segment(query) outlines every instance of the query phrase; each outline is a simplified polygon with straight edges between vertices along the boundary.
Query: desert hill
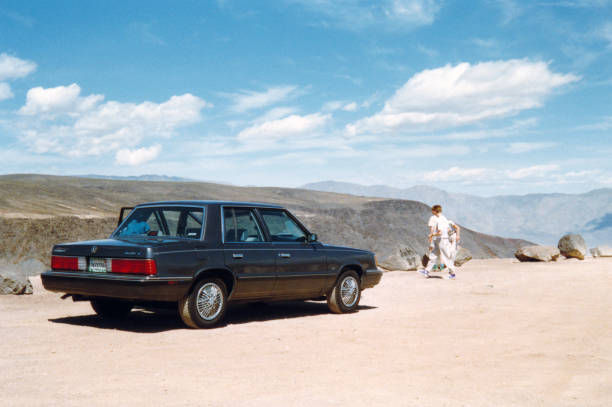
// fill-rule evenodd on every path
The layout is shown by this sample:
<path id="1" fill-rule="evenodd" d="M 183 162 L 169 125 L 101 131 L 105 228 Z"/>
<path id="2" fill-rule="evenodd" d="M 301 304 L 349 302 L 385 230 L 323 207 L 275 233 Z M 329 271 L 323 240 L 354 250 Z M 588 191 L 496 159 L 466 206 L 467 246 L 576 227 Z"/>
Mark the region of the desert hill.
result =
<path id="1" fill-rule="evenodd" d="M 313 232 L 317 233 L 321 242 L 351 246 L 374 251 L 382 261 L 401 248 L 409 248 L 420 254 L 425 253 L 426 247 L 427 220 L 430 215 L 430 208 L 421 202 L 378 198 L 368 198 L 336 193 L 296 189 L 268 187 L 245 187 L 199 182 L 168 182 L 112 180 L 42 175 L 0 175 L 0 257 L 13 261 L 35 258 L 47 263 L 52 245 L 60 242 L 105 237 L 114 229 L 119 208 L 149 201 L 202 199 L 207 200 L 228 200 L 276 203 L 286 206 Z M 475 258 L 511 257 L 516 248 L 529 242 L 482 234 L 465 228 L 462 234 L 462 245 L 470 250 Z"/>

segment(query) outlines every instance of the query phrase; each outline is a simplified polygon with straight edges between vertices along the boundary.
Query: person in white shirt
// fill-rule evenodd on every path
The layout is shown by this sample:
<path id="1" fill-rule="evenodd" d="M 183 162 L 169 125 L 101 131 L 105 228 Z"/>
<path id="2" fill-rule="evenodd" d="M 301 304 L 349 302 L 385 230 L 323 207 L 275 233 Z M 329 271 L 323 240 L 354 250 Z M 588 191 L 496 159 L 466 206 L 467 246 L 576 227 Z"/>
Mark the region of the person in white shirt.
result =
<path id="1" fill-rule="evenodd" d="M 418 270 L 418 272 L 428 277 L 433 268 L 436 263 L 443 264 L 448 268 L 449 272 L 448 279 L 455 279 L 455 268 L 454 263 L 457 250 L 457 245 L 460 239 L 460 227 L 442 215 L 442 209 L 440 205 L 434 205 L 432 208 L 432 215 L 429 220 L 428 224 L 429 228 L 429 260 L 425 269 Z"/>

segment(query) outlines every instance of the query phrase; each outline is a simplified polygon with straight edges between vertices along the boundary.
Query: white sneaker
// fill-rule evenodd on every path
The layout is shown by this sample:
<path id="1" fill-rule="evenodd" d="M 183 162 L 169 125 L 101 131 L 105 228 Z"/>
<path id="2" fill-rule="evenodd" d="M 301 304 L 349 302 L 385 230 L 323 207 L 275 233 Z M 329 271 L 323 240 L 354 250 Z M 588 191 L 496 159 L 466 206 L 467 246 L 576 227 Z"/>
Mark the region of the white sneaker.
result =
<path id="1" fill-rule="evenodd" d="M 450 273 L 444 278 L 451 280 L 451 279 L 455 279 L 456 275 L 454 273 Z"/>
<path id="2" fill-rule="evenodd" d="M 429 277 L 429 272 L 425 269 L 418 269 L 417 272 L 425 276 L 425 277 Z"/>

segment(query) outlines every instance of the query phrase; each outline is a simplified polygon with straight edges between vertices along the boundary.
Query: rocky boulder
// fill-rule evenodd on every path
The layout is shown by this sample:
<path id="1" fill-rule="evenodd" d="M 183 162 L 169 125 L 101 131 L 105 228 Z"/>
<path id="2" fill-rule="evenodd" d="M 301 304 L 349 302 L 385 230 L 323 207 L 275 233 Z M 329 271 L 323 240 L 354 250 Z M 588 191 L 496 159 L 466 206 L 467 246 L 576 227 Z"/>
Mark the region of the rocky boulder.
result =
<path id="1" fill-rule="evenodd" d="M 601 246 L 594 248 L 590 249 L 591 253 L 593 257 L 612 257 L 612 248 L 611 248 L 607 246 Z"/>
<path id="2" fill-rule="evenodd" d="M 455 260 L 455 266 L 461 267 L 459 266 L 461 266 L 473 258 L 469 250 L 461 246 L 458 250 Z"/>
<path id="3" fill-rule="evenodd" d="M 27 276 L 14 270 L 0 270 L 0 294 L 13 294 L 17 295 L 28 294 L 33 294 L 33 288 Z"/>
<path id="4" fill-rule="evenodd" d="M 33 259 L 29 259 L 16 264 L 4 261 L 0 262 L 0 294 L 14 294 L 18 295 L 25 294 L 33 294 L 33 289 L 28 277 L 38 275 L 45 270 L 45 265 L 40 261 Z"/>
<path id="5" fill-rule="evenodd" d="M 558 248 L 550 246 L 543 246 L 535 245 L 533 246 L 528 246 L 522 247 L 515 252 L 515 256 L 519 261 L 523 262 L 556 261 L 560 255 L 560 251 Z"/>
<path id="6" fill-rule="evenodd" d="M 575 258 L 583 260 L 587 252 L 587 247 L 585 242 L 582 236 L 578 234 L 567 234 L 560 239 L 558 243 L 558 248 L 560 252 L 564 257 L 569 258 Z"/>
<path id="7" fill-rule="evenodd" d="M 388 270 L 402 270 L 407 271 L 412 270 L 416 270 L 418 265 L 421 263 L 421 258 L 413 249 L 409 248 L 398 248 L 393 253 L 382 260 L 379 265 L 384 268 Z"/>

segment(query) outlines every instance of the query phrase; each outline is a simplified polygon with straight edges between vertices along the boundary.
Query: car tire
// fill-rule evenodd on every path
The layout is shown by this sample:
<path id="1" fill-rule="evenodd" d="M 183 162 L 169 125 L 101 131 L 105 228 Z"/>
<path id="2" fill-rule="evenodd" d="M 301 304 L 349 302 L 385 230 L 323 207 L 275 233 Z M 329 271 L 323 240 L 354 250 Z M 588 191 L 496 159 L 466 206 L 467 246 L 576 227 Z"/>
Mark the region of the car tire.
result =
<path id="1" fill-rule="evenodd" d="M 192 328 L 210 328 L 218 324 L 224 317 L 227 307 L 227 290 L 224 282 L 217 278 L 208 278 L 198 281 L 189 294 L 178 302 L 178 308 L 179 314 L 184 324 Z"/>
<path id="2" fill-rule="evenodd" d="M 361 289 L 359 283 L 359 277 L 355 271 L 350 270 L 345 272 L 339 277 L 330 293 L 327 297 L 327 303 L 329 308 L 332 313 L 345 313 L 354 312 L 357 310 L 361 294 Z"/>
<path id="3" fill-rule="evenodd" d="M 132 303 L 120 300 L 104 298 L 95 298 L 90 301 L 92 307 L 97 314 L 103 318 L 116 319 L 124 318 L 131 312 L 133 305 Z"/>

